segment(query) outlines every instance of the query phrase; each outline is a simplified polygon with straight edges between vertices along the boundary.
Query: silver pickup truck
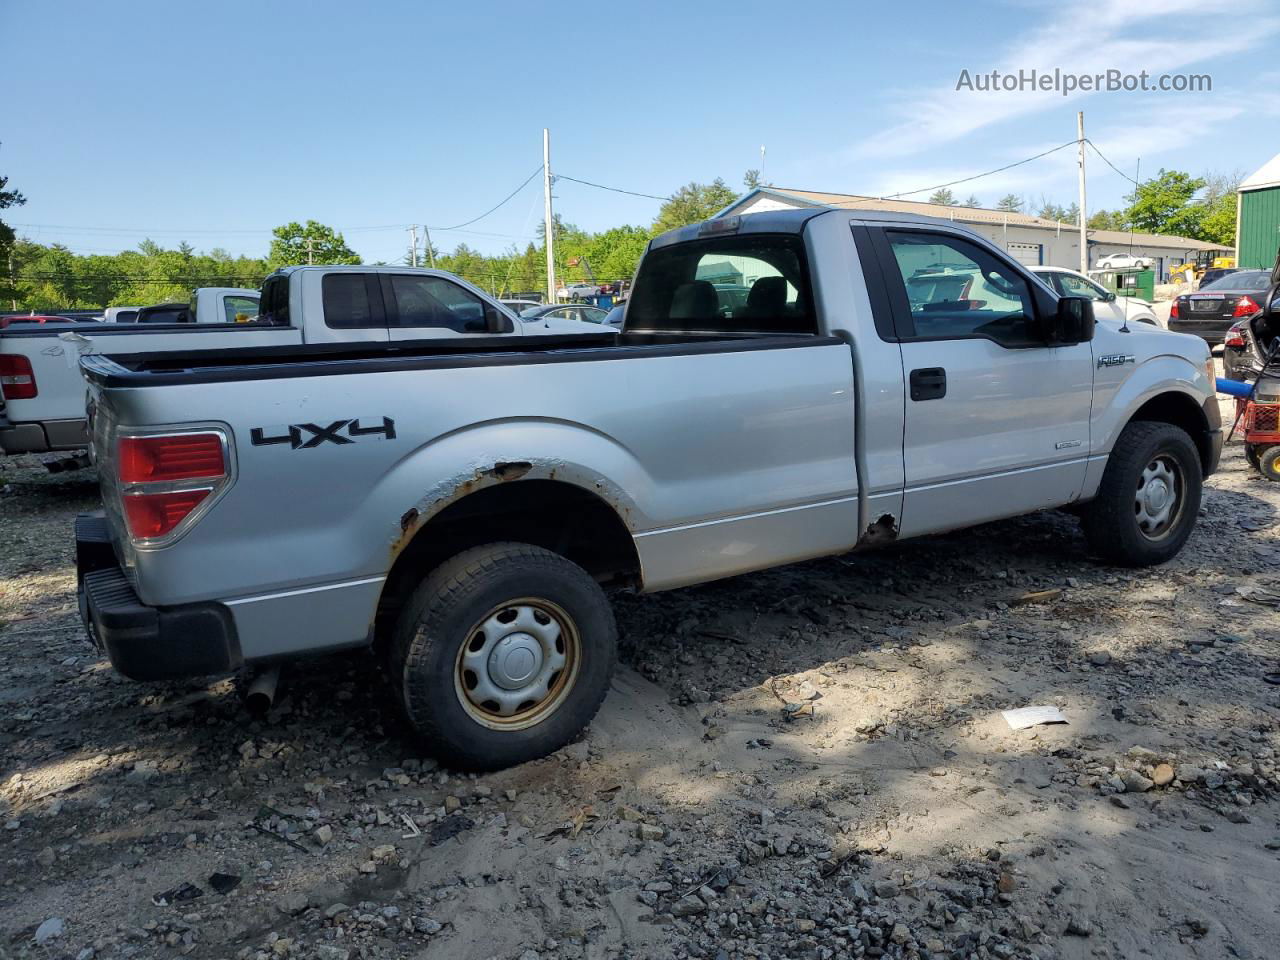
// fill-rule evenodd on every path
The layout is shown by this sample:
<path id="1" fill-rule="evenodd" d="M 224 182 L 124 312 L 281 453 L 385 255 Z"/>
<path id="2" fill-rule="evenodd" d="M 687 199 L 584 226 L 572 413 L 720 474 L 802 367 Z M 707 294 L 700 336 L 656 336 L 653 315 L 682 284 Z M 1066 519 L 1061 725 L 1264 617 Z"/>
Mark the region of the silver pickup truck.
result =
<path id="1" fill-rule="evenodd" d="M 602 585 L 657 591 L 1060 506 L 1078 510 L 1091 550 L 1117 564 L 1158 564 L 1177 554 L 1197 521 L 1203 478 L 1216 468 L 1222 441 L 1208 350 L 1201 340 L 1145 326 L 1096 323 L 1089 300 L 1059 296 L 995 245 L 949 222 L 879 213 L 811 209 L 716 220 L 656 237 L 639 267 L 620 336 L 456 342 L 397 354 L 312 348 L 233 358 L 84 357 L 105 514 L 78 520 L 77 545 L 84 622 L 120 672 L 138 679 L 208 674 L 291 657 L 370 645 L 386 659 L 394 693 L 410 726 L 453 765 L 492 769 L 546 754 L 580 733 L 605 696 L 614 662 L 615 626 Z"/>
<path id="2" fill-rule="evenodd" d="M 522 336 L 545 335 L 549 330 L 598 334 L 598 326 L 570 321 L 524 324 L 483 291 L 444 271 L 420 270 L 391 266 L 307 266 L 282 268 L 264 281 L 261 307 L 257 291 L 228 288 L 197 288 L 183 314 L 189 322 L 163 323 L 141 321 L 136 323 L 15 325 L 0 330 L 0 453 L 12 454 L 83 449 L 87 444 L 84 385 L 75 361 L 83 354 L 193 353 L 241 348 L 292 347 L 304 344 L 384 343 L 390 351 L 399 342 L 499 335 Z"/>

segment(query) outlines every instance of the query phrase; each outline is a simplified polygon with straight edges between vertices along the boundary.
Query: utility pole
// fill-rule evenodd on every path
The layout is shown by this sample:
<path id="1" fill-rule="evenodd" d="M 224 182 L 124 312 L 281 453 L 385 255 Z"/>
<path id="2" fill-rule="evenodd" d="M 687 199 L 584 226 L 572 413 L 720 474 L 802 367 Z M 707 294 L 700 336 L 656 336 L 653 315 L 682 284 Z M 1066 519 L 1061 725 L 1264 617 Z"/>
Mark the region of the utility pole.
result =
<path id="1" fill-rule="evenodd" d="M 1078 146 L 1079 224 L 1080 268 L 1081 274 L 1087 274 L 1089 262 L 1087 246 L 1087 232 L 1086 228 L 1087 218 L 1086 193 L 1085 150 L 1083 111 L 1079 111 L 1077 115 L 1078 129 Z"/>
<path id="2" fill-rule="evenodd" d="M 1140 185 L 1140 156 L 1135 163 L 1135 179 L 1134 204 L 1138 203 L 1138 188 Z M 1130 241 L 1129 246 L 1131 255 L 1133 250 L 1133 238 L 1134 226 L 1131 218 L 1130 220 Z"/>
<path id="3" fill-rule="evenodd" d="M 552 304 L 556 303 L 554 247 L 554 223 L 552 205 L 552 180 L 550 162 L 549 129 L 545 127 L 543 132 L 544 164 L 544 218 L 545 232 L 548 303 Z"/>
<path id="4" fill-rule="evenodd" d="M 417 225 L 411 225 L 407 230 L 411 235 L 411 266 L 417 268 Z"/>
<path id="5" fill-rule="evenodd" d="M 314 239 L 311 237 L 307 237 L 306 240 L 307 249 L 308 265 L 314 265 L 313 248 Z"/>
<path id="6" fill-rule="evenodd" d="M 433 270 L 435 268 L 434 253 L 431 243 L 429 231 L 429 227 L 424 224 L 424 241 L 426 250 L 426 254 L 429 265 Z"/>
<path id="7" fill-rule="evenodd" d="M 766 148 L 765 145 L 761 145 L 760 150 L 760 186 L 762 187 L 767 186 L 767 180 L 765 174 Z"/>

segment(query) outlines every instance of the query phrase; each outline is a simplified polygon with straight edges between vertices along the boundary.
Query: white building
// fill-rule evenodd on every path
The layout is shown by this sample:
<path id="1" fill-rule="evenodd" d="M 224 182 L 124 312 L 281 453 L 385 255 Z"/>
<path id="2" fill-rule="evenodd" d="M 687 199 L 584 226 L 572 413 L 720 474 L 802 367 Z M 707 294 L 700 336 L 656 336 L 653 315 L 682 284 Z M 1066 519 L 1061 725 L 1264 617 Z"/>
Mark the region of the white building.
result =
<path id="1" fill-rule="evenodd" d="M 911 213 L 953 220 L 986 236 L 1021 262 L 1031 265 L 1049 265 L 1079 269 L 1079 235 L 1077 226 L 1021 213 L 893 199 L 769 187 L 754 189 L 720 212 L 721 216 L 803 207 L 834 207 L 853 211 L 859 209 Z M 1087 230 L 1090 267 L 1110 253 L 1129 252 L 1152 260 L 1158 283 L 1167 280 L 1170 268 L 1195 259 L 1199 251 L 1232 252 L 1228 248 L 1189 238 L 1105 230 Z"/>

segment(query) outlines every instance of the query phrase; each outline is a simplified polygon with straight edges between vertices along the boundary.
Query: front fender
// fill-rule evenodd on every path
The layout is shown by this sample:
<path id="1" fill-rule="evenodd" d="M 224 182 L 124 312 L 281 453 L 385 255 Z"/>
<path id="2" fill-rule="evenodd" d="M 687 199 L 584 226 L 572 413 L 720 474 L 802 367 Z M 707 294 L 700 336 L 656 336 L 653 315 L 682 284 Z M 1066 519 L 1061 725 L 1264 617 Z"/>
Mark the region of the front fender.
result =
<path id="1" fill-rule="evenodd" d="M 1202 430 L 1210 429 L 1204 414 L 1205 401 L 1214 397 L 1215 391 L 1203 366 L 1177 354 L 1161 354 L 1146 360 L 1134 367 L 1098 368 L 1095 373 L 1094 403 L 1090 434 L 1090 463 L 1081 499 L 1089 499 L 1096 493 L 1106 462 L 1122 430 L 1146 404 L 1160 397 L 1171 394 L 1188 400 L 1187 409 L 1195 408 L 1195 416 L 1203 421 Z"/>

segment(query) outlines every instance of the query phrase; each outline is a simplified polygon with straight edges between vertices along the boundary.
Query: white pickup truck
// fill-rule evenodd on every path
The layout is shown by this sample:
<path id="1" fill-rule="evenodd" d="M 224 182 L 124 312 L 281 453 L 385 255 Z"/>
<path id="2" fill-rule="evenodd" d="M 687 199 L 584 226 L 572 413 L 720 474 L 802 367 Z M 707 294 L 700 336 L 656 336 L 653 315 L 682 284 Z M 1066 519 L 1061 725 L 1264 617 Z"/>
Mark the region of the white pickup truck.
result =
<path id="1" fill-rule="evenodd" d="M 1090 551 L 1118 564 L 1158 564 L 1177 554 L 1197 522 L 1203 478 L 1217 467 L 1222 438 L 1210 356 L 1204 341 L 1142 325 L 1095 324 L 1090 299 L 1063 297 L 985 239 L 951 222 L 869 211 L 791 210 L 714 220 L 654 238 L 640 265 L 621 334 L 419 345 L 399 353 L 304 346 L 229 357 L 83 357 L 105 513 L 77 520 L 77 555 L 85 624 L 119 671 L 137 679 L 220 673 L 258 662 L 370 645 L 386 658 L 392 694 L 412 728 L 451 764 L 493 768 L 540 756 L 567 742 L 591 719 L 609 687 L 616 631 L 602 582 L 652 592 L 1055 507 L 1078 510 Z M 1067 538 L 1063 548 L 1083 561 L 1084 545 Z"/>
<path id="2" fill-rule="evenodd" d="M 138 322 L 133 323 L 16 325 L 0 330 L 0 454 L 80 450 L 87 446 L 84 385 L 75 361 L 86 354 L 131 355 L 173 354 L 188 355 L 245 348 L 288 348 L 297 346 L 455 339 L 482 336 L 540 336 L 552 331 L 523 324 L 484 292 L 447 272 L 396 267 L 351 266 L 286 267 L 267 278 L 261 292 L 231 288 L 196 289 L 186 312 L 195 322 L 160 323 Z M 575 330 L 557 328 L 554 332 L 600 333 L 599 325 L 581 323 Z"/>

